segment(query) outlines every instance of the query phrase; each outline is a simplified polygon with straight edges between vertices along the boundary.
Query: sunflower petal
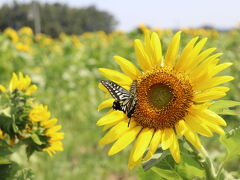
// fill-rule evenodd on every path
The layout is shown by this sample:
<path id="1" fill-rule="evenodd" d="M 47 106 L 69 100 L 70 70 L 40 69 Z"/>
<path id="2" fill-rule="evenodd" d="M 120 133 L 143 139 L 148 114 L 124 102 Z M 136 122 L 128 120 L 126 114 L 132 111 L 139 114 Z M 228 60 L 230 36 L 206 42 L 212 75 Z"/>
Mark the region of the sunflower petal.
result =
<path id="1" fill-rule="evenodd" d="M 139 133 L 138 137 L 135 143 L 136 144 L 136 148 L 133 154 L 133 161 L 137 161 L 138 159 L 142 157 L 148 146 L 152 138 L 154 130 L 153 129 L 145 128 Z"/>
<path id="2" fill-rule="evenodd" d="M 234 78 L 231 76 L 217 76 L 219 77 L 214 77 L 208 80 L 207 82 L 203 83 L 197 83 L 196 81 L 194 85 L 193 85 L 196 90 L 204 90 L 208 88 L 214 87 L 219 85 L 233 80 Z"/>
<path id="3" fill-rule="evenodd" d="M 110 111 L 112 112 L 108 113 L 98 120 L 96 124 L 98 126 L 100 126 L 112 123 L 120 120 L 126 118 L 126 115 L 121 111 Z"/>
<path id="4" fill-rule="evenodd" d="M 150 143 L 148 152 L 147 153 L 143 160 L 146 161 L 152 157 L 156 151 L 161 141 L 162 132 L 161 130 L 157 130 L 154 134 Z"/>
<path id="5" fill-rule="evenodd" d="M 3 93 L 7 91 L 5 87 L 4 86 L 0 84 L 0 92 L 4 92 Z"/>
<path id="6" fill-rule="evenodd" d="M 98 107 L 98 111 L 99 111 L 106 108 L 112 107 L 114 101 L 115 101 L 112 97 L 111 99 L 108 99 L 102 102 Z"/>
<path id="7" fill-rule="evenodd" d="M 225 133 L 225 132 L 220 126 L 214 125 L 210 125 L 212 126 L 209 126 L 211 130 L 219 134 L 224 135 Z"/>
<path id="8" fill-rule="evenodd" d="M 217 53 L 215 54 L 214 54 L 206 59 L 204 61 L 194 68 L 190 68 L 189 70 L 189 74 L 190 73 L 192 77 L 196 77 L 193 79 L 198 82 L 200 81 L 198 80 L 202 80 L 201 77 L 204 73 L 208 72 L 209 68 L 208 67 L 209 63 L 215 60 L 223 54 L 224 53 Z"/>
<path id="9" fill-rule="evenodd" d="M 151 36 L 151 44 L 153 51 L 153 60 L 152 64 L 155 66 L 160 66 L 162 63 L 162 49 L 160 40 L 157 34 L 158 33 L 153 32 Z"/>
<path id="10" fill-rule="evenodd" d="M 204 102 L 209 101 L 220 98 L 226 96 L 226 93 L 225 92 L 217 91 L 208 91 L 207 89 L 207 92 L 199 93 L 195 95 L 194 94 L 193 101 L 196 102 Z"/>
<path id="11" fill-rule="evenodd" d="M 183 136 L 187 128 L 186 127 L 184 120 L 181 120 L 175 124 L 175 128 L 178 136 L 181 137 Z"/>
<path id="12" fill-rule="evenodd" d="M 178 141 L 175 135 L 175 133 L 173 133 L 173 142 L 170 146 L 170 152 L 172 156 L 175 161 L 175 162 L 179 163 L 180 161 L 180 154 Z"/>
<path id="13" fill-rule="evenodd" d="M 137 126 L 133 128 L 124 133 L 113 145 L 109 151 L 108 154 L 110 156 L 119 152 L 122 150 L 128 145 L 135 139 L 142 128 L 141 126 Z"/>
<path id="14" fill-rule="evenodd" d="M 105 131 L 119 123 L 121 120 L 115 122 L 108 124 L 107 124 L 102 127 L 102 131 Z"/>
<path id="15" fill-rule="evenodd" d="M 137 79 L 137 77 L 141 75 L 141 73 L 139 69 L 132 63 L 126 59 L 119 56 L 114 56 L 114 58 L 117 64 L 120 66 L 121 70 L 133 80 Z"/>
<path id="16" fill-rule="evenodd" d="M 174 65 L 175 61 L 176 58 L 178 53 L 180 42 L 181 35 L 181 31 L 180 31 L 176 33 L 171 41 L 166 54 L 165 59 L 165 64 L 168 66 L 172 67 Z"/>
<path id="17" fill-rule="evenodd" d="M 9 86 L 10 91 L 13 91 L 18 87 L 19 81 L 17 76 L 16 73 L 13 73 L 12 76 Z"/>
<path id="18" fill-rule="evenodd" d="M 202 120 L 206 122 L 205 123 L 209 128 L 210 129 L 215 132 L 219 134 L 224 135 L 225 133 L 223 129 L 219 126 L 208 121 L 209 120 L 204 119 Z"/>
<path id="19" fill-rule="evenodd" d="M 193 112 L 195 113 L 202 118 L 205 119 L 209 120 L 209 121 L 218 125 L 225 126 L 227 125 L 224 119 L 218 115 L 214 112 L 210 110 L 207 109 L 200 111 L 197 110 Z"/>
<path id="20" fill-rule="evenodd" d="M 186 124 L 187 129 L 184 134 L 184 136 L 193 146 L 197 148 L 201 148 L 201 143 L 199 139 L 197 134 L 192 131 L 190 127 Z"/>
<path id="21" fill-rule="evenodd" d="M 191 53 L 187 58 L 188 59 L 183 70 L 187 73 L 192 69 L 192 66 L 195 62 L 200 52 L 206 43 L 207 42 L 207 38 L 204 38 L 198 42 L 193 49 Z"/>
<path id="22" fill-rule="evenodd" d="M 142 43 L 139 39 L 138 39 L 134 41 L 135 53 L 135 55 L 141 68 L 145 71 L 150 70 L 152 67 L 151 62 L 148 55 L 145 51 Z"/>
<path id="23" fill-rule="evenodd" d="M 132 81 L 133 80 L 129 77 L 125 75 L 124 74 L 114 70 L 105 68 L 99 68 L 100 73 L 108 79 L 122 86 L 127 86 L 131 85 Z"/>
<path id="24" fill-rule="evenodd" d="M 131 169 L 129 170 L 133 169 L 133 168 L 141 163 L 141 156 L 138 160 L 134 161 L 133 160 L 133 155 L 135 151 L 136 147 L 136 143 L 135 143 L 131 151 L 129 158 L 128 165 L 128 169 Z"/>
<path id="25" fill-rule="evenodd" d="M 215 48 L 211 48 L 207 49 L 200 53 L 194 62 L 194 64 L 192 66 L 193 68 L 200 63 L 205 59 L 212 53 L 217 49 Z"/>
<path id="26" fill-rule="evenodd" d="M 183 68 L 187 62 L 187 56 L 189 56 L 189 55 L 193 49 L 194 46 L 199 37 L 194 37 L 196 38 L 191 39 L 188 43 L 184 48 L 177 62 L 175 67 L 174 68 L 178 71 L 182 71 L 183 69 Z"/>
<path id="27" fill-rule="evenodd" d="M 224 70 L 232 65 L 232 63 L 222 63 L 224 64 L 220 64 L 216 66 L 216 67 L 211 69 L 210 72 L 211 76 L 213 76 Z"/>
<path id="28" fill-rule="evenodd" d="M 201 119 L 197 116 L 189 115 L 186 117 L 185 116 L 185 121 L 189 126 L 190 128 L 191 126 L 191 129 L 200 134 L 203 136 L 209 137 L 213 136 L 212 132 L 211 131 L 206 125 L 207 124 L 202 123 Z"/>
<path id="29" fill-rule="evenodd" d="M 173 134 L 174 132 L 172 128 L 165 128 L 163 131 L 161 143 L 163 151 L 164 150 L 168 149 L 170 147 L 171 143 L 173 143 L 174 134 Z"/>
<path id="30" fill-rule="evenodd" d="M 111 130 L 107 132 L 104 136 L 104 137 L 101 138 L 99 142 L 100 145 L 103 145 L 111 143 L 116 140 L 124 133 L 132 128 L 137 124 L 135 123 L 131 123 L 131 124 L 128 128 L 128 121 L 126 120 L 121 122 L 120 122 L 116 125 L 110 129 Z"/>

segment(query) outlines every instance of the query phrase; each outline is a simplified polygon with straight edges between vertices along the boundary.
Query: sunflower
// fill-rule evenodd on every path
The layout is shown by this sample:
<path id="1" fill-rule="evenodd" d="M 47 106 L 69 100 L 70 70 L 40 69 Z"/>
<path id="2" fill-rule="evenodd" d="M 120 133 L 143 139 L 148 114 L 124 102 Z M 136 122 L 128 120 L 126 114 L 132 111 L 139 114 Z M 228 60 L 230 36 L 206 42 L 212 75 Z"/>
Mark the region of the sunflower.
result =
<path id="1" fill-rule="evenodd" d="M 29 119 L 33 124 L 37 124 L 40 130 L 38 131 L 41 132 L 41 136 L 45 137 L 46 140 L 44 148 L 42 148 L 42 151 L 44 151 L 48 153 L 51 156 L 57 152 L 55 151 L 63 151 L 63 146 L 62 141 L 64 137 L 64 133 L 62 132 L 57 132 L 61 129 L 61 125 L 56 125 L 56 124 L 58 120 L 59 119 L 53 118 L 50 119 L 51 114 L 48 110 L 48 107 L 41 104 L 34 104 L 33 108 L 30 110 L 29 115 Z"/>
<path id="2" fill-rule="evenodd" d="M 41 126 L 45 128 L 45 130 L 44 135 L 48 137 L 48 144 L 49 144 L 46 148 L 42 148 L 44 149 L 42 150 L 46 152 L 51 156 L 57 152 L 55 151 L 63 151 L 63 146 L 62 141 L 64 137 L 64 133 L 62 132 L 57 132 L 61 129 L 61 125 L 56 125 L 56 124 L 58 120 L 59 119 L 54 118 L 50 119 L 41 123 Z"/>
<path id="3" fill-rule="evenodd" d="M 12 92 L 16 90 L 22 91 L 26 94 L 25 95 L 29 96 L 37 90 L 37 86 L 31 84 L 31 78 L 27 75 L 24 76 L 22 72 L 19 72 L 18 75 L 15 73 L 12 74 L 12 77 L 9 84 L 9 91 Z M 7 90 L 4 86 L 0 84 L 0 92 L 6 92 Z"/>
<path id="4" fill-rule="evenodd" d="M 181 32 L 177 32 L 172 39 L 164 57 L 162 54 L 161 42 L 158 36 L 155 32 L 146 31 L 143 44 L 140 39 L 134 40 L 135 53 L 140 69 L 135 66 L 131 61 L 119 56 L 115 56 L 114 59 L 119 66 L 123 73 L 111 69 L 101 68 L 99 70 L 101 74 L 110 80 L 129 90 L 133 80 L 137 80 L 136 93 L 136 104 L 134 112 L 131 118 L 131 122 L 128 127 L 129 120 L 126 114 L 121 111 L 111 110 L 96 122 L 98 126 L 103 126 L 104 131 L 110 129 L 99 142 L 100 146 L 115 142 L 109 150 L 108 155 L 116 154 L 135 141 L 130 154 L 128 166 L 130 170 L 143 161 L 150 159 L 154 154 L 159 146 L 164 150 L 169 150 L 175 162 L 179 163 L 181 159 L 180 154 L 178 139 L 184 136 L 187 141 L 197 148 L 202 148 L 198 135 L 209 137 L 213 136 L 213 132 L 220 134 L 224 134 L 224 130 L 220 126 L 226 126 L 226 122 L 218 115 L 207 107 L 211 105 L 210 101 L 223 97 L 230 88 L 220 85 L 234 79 L 230 76 L 215 76 L 220 72 L 229 67 L 232 63 L 225 63 L 219 64 L 219 58 L 223 53 L 213 53 L 217 48 L 211 48 L 202 50 L 207 41 L 206 37 L 200 40 L 196 37 L 190 40 L 179 54 Z M 98 106 L 99 110 L 113 106 L 114 99 L 109 97 Z M 107 91 L 100 83 L 99 88 L 106 92 Z"/>

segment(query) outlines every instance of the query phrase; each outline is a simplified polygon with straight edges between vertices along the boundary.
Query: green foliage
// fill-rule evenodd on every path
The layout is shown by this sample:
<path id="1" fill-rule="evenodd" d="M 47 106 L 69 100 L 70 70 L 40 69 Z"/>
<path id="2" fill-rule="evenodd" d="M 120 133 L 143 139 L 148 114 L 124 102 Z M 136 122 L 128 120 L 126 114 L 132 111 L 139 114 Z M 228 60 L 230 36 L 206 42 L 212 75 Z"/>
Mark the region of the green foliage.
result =
<path id="1" fill-rule="evenodd" d="M 25 168 L 23 168 L 16 163 L 15 162 L 11 162 L 8 164 L 0 164 L 0 174 L 1 180 L 33 180 L 34 178 L 34 176 L 31 169 Z"/>
<path id="2" fill-rule="evenodd" d="M 170 180 L 175 180 L 173 179 L 182 180 L 186 180 L 196 178 L 203 178 L 205 177 L 205 173 L 201 163 L 200 163 L 198 155 L 195 152 L 191 151 L 184 146 L 182 145 L 183 141 L 181 141 L 181 162 L 178 164 L 174 161 L 172 157 L 168 151 L 164 151 L 158 154 L 155 154 L 155 157 L 152 158 L 148 161 L 143 164 L 143 168 L 146 170 L 150 169 L 156 173 L 162 178 Z"/>
<path id="3" fill-rule="evenodd" d="M 108 33 L 114 29 L 117 22 L 111 14 L 105 11 L 98 10 L 95 6 L 91 6 L 82 8 L 71 8 L 64 4 L 57 3 L 51 4 L 45 3 L 47 4 L 36 4 L 39 8 L 39 13 L 42 32 L 50 35 L 56 37 L 63 32 L 69 34 L 80 34 L 87 31 L 89 32 L 98 31 L 102 30 Z M 15 29 L 19 29 L 20 27 L 27 26 L 34 28 L 34 14 L 37 11 L 33 9 L 33 4 L 24 4 L 15 2 L 12 4 L 4 4 L 0 9 L 0 30 L 4 30 L 8 27 L 11 27 Z"/>
<path id="4" fill-rule="evenodd" d="M 11 154 L 13 153 L 13 151 L 11 147 L 6 143 L 6 141 L 0 139 L 0 147 L 1 151 L 0 152 L 0 156 L 1 160 L 2 160 L 7 157 Z M 4 161 L 1 163 L 0 164 L 5 163 L 5 161 Z"/>
<path id="5" fill-rule="evenodd" d="M 224 145 L 227 150 L 227 155 L 225 159 L 225 161 L 229 161 L 235 158 L 236 158 L 236 156 L 240 155 L 240 148 L 239 150 L 240 144 L 240 129 L 239 127 L 235 129 L 233 129 L 229 132 L 225 134 L 226 135 L 220 137 L 220 142 Z"/>
<path id="6" fill-rule="evenodd" d="M 1 90 L 0 99 L 6 99 L 6 101 L 0 101 L 0 112 L 1 110 L 0 119 L 0 164 L 1 168 L 0 177 L 6 179 L 32 179 L 32 174 L 30 169 L 25 169 L 20 166 L 13 161 L 11 161 L 11 158 L 15 152 L 18 152 L 21 146 L 25 144 L 26 150 L 25 152 L 28 158 L 36 151 L 45 151 L 51 154 L 62 150 L 62 145 L 61 141 L 65 135 L 58 131 L 62 127 L 54 125 L 57 123 L 57 119 L 49 119 L 51 116 L 47 109 L 47 106 L 40 104 L 35 103 L 32 94 L 37 88 L 37 86 L 31 84 L 31 80 L 29 76 L 25 76 L 21 72 L 17 73 L 19 74 L 13 73 L 8 89 L 1 85 Z M 57 142 L 57 148 L 53 145 Z M 1 107 L 6 107 L 2 109 Z M 54 137 L 54 141 L 52 140 Z"/>
<path id="7" fill-rule="evenodd" d="M 173 169 L 170 169 L 173 167 L 169 166 L 168 165 L 168 169 L 165 169 L 154 167 L 151 169 L 161 177 L 165 179 L 172 180 L 183 180 L 183 178 L 181 178 L 180 174 Z M 169 169 L 171 170 L 168 170 Z"/>
<path id="8" fill-rule="evenodd" d="M 1 115 L 0 113 L 0 122 L 1 120 L 0 129 L 1 129 L 5 132 L 9 132 L 10 135 L 13 134 L 13 129 L 17 130 L 16 129 L 16 127 L 14 123 L 13 124 L 13 119 L 6 115 L 2 113 Z M 12 127 L 14 126 L 15 128 Z"/>
<path id="9" fill-rule="evenodd" d="M 209 109 L 217 113 L 217 114 L 226 115 L 235 115 L 239 114 L 234 110 L 228 108 L 231 108 L 237 106 L 239 106 L 240 104 L 240 102 L 227 100 L 220 100 L 218 101 L 217 101 L 210 106 Z"/>

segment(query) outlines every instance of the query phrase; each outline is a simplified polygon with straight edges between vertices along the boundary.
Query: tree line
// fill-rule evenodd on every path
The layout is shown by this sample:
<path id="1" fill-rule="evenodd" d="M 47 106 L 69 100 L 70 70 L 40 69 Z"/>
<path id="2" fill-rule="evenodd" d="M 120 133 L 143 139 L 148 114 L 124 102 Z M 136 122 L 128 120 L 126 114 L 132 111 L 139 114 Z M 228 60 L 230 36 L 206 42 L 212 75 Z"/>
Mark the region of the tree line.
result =
<path id="1" fill-rule="evenodd" d="M 10 4 L 3 4 L 0 9 L 0 29 L 2 32 L 5 28 L 9 27 L 13 28 L 17 30 L 23 26 L 28 26 L 36 30 L 36 26 L 40 26 L 37 31 L 51 35 L 52 37 L 56 37 L 62 32 L 69 34 L 80 34 L 84 32 L 92 32 L 101 30 L 107 33 L 113 31 L 117 24 L 117 22 L 113 15 L 108 12 L 97 9 L 94 5 L 86 7 L 76 8 L 70 7 L 65 4 L 56 3 L 52 4 L 46 3 L 44 4 L 35 2 L 29 3 L 20 3 L 14 2 Z"/>

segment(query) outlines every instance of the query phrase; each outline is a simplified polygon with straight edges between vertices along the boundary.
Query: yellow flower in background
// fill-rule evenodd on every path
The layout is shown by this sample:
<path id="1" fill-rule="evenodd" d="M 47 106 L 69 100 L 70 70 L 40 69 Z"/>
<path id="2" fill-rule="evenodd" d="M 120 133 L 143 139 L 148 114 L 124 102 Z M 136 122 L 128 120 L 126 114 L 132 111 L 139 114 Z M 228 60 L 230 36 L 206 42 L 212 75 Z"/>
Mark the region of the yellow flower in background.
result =
<path id="1" fill-rule="evenodd" d="M 0 84 L 0 92 L 4 92 L 3 93 L 7 91 L 5 87 L 4 86 Z"/>
<path id="2" fill-rule="evenodd" d="M 150 28 L 144 24 L 142 23 L 143 24 L 139 24 L 139 30 L 145 34 L 149 32 L 150 30 L 151 29 L 151 31 L 156 32 L 160 38 L 167 35 L 168 36 L 172 36 L 173 34 L 173 30 L 171 29 L 167 29 L 153 28 L 153 29 L 151 28 Z"/>
<path id="3" fill-rule="evenodd" d="M 26 96 L 27 95 L 30 95 L 36 91 L 37 90 L 37 86 L 35 85 L 31 85 L 31 78 L 27 75 L 24 76 L 20 71 L 19 74 L 13 73 L 9 86 L 9 89 L 11 92 L 15 90 L 16 89 L 20 90 L 21 91 L 25 91 Z"/>
<path id="4" fill-rule="evenodd" d="M 54 125 L 56 124 L 58 120 L 55 118 L 49 120 L 41 122 L 41 126 L 45 128 L 46 129 L 44 134 L 49 138 L 48 140 L 49 146 L 43 149 L 43 151 L 45 151 L 51 156 L 57 152 L 55 151 L 63 151 L 63 146 L 62 141 L 64 137 L 64 133 L 62 132 L 57 132 L 61 129 L 61 125 Z"/>
<path id="5" fill-rule="evenodd" d="M 217 31 L 218 30 L 212 29 L 208 29 L 200 28 L 196 29 L 190 28 L 183 28 L 182 31 L 187 34 L 195 36 L 199 36 L 212 37 L 216 39 L 217 39 L 219 35 Z"/>
<path id="6" fill-rule="evenodd" d="M 81 36 L 84 38 L 89 38 L 93 37 L 94 33 L 90 32 L 84 32 Z"/>
<path id="7" fill-rule="evenodd" d="M 66 41 L 64 40 L 68 39 L 68 37 L 66 33 L 62 32 L 63 33 L 60 33 L 59 37 L 62 41 Z"/>
<path id="8" fill-rule="evenodd" d="M 46 37 L 46 35 L 41 33 L 37 34 L 36 33 L 35 39 L 36 41 L 40 41 Z"/>
<path id="9" fill-rule="evenodd" d="M 5 135 L 1 129 L 0 132 L 0 139 L 2 139 L 6 137 L 6 133 Z"/>
<path id="10" fill-rule="evenodd" d="M 172 36 L 174 34 L 173 31 L 174 30 L 168 29 L 162 29 L 156 28 L 158 29 L 154 29 L 154 30 L 158 35 L 160 38 L 167 35 L 168 36 Z"/>
<path id="11" fill-rule="evenodd" d="M 41 43 L 43 46 L 47 46 L 52 44 L 53 43 L 53 39 L 49 37 L 47 37 L 43 39 Z"/>
<path id="12" fill-rule="evenodd" d="M 37 34 L 35 37 L 35 39 L 40 45 L 44 46 L 48 46 L 52 44 L 53 44 L 54 40 L 52 38 L 45 34 L 39 33 L 41 34 Z"/>
<path id="13" fill-rule="evenodd" d="M 226 126 L 226 122 L 218 115 L 214 112 L 208 109 L 211 101 L 225 96 L 229 88 L 220 85 L 234 79 L 230 76 L 217 76 L 218 73 L 229 67 L 232 63 L 225 63 L 219 64 L 219 57 L 223 53 L 213 53 L 217 48 L 202 49 L 208 40 L 205 38 L 200 40 L 196 37 L 189 41 L 180 54 L 179 51 L 181 32 L 176 33 L 170 43 L 165 55 L 163 57 L 161 43 L 156 32 L 145 31 L 145 38 L 143 44 L 138 38 L 134 43 L 136 59 L 140 67 L 140 69 L 127 59 L 117 56 L 114 57 L 116 62 L 119 66 L 123 73 L 111 69 L 101 68 L 99 69 L 102 75 L 126 89 L 129 90 L 134 80 L 136 80 L 136 106 L 130 122 L 130 126 L 128 127 L 129 120 L 126 114 L 121 111 L 111 110 L 108 113 L 98 120 L 97 125 L 102 126 L 104 130 L 111 128 L 98 143 L 104 145 L 114 142 L 107 155 L 114 155 L 122 150 L 135 140 L 133 147 L 130 154 L 128 166 L 131 169 L 142 162 L 150 159 L 154 154 L 159 146 L 164 150 L 169 149 L 174 160 L 178 163 L 181 159 L 178 141 L 178 137 L 184 136 L 191 144 L 197 148 L 202 147 L 198 134 L 208 137 L 213 136 L 213 132 L 220 134 L 225 134 L 221 126 Z M 111 107 L 115 100 L 111 98 L 102 102 L 99 106 L 99 110 Z M 100 84 L 100 88 L 106 92 L 106 88 Z"/>
<path id="14" fill-rule="evenodd" d="M 47 121 L 50 117 L 51 115 L 49 111 L 48 113 L 48 107 L 41 104 L 34 104 L 33 108 L 30 111 L 29 115 L 29 119 L 33 122 L 38 122 Z"/>
<path id="15" fill-rule="evenodd" d="M 29 36 L 33 35 L 33 32 L 31 28 L 29 27 L 23 26 L 25 27 L 20 28 L 18 32 L 21 34 L 28 35 Z"/>
<path id="16" fill-rule="evenodd" d="M 10 28 L 6 28 L 4 31 L 4 33 L 10 37 L 12 41 L 16 43 L 17 41 L 18 43 L 19 38 L 17 33 L 14 29 Z"/>
<path id="17" fill-rule="evenodd" d="M 16 48 L 17 50 L 30 53 L 31 51 L 31 49 L 29 45 L 21 42 L 17 42 L 16 44 Z"/>
<path id="18" fill-rule="evenodd" d="M 75 48 L 78 49 L 82 47 L 83 45 L 80 41 L 79 37 L 75 35 L 73 35 L 72 34 L 71 39 Z"/>
<path id="19" fill-rule="evenodd" d="M 64 52 L 63 51 L 63 50 L 60 44 L 59 43 L 55 43 L 55 44 L 50 47 L 52 48 L 50 48 L 52 52 L 59 53 L 59 54 Z"/>
<path id="20" fill-rule="evenodd" d="M 48 141 L 48 146 L 42 150 L 48 152 L 48 154 L 52 156 L 57 151 L 63 151 L 63 145 L 61 141 L 62 141 L 64 137 L 64 133 L 62 132 L 57 132 L 61 129 L 61 125 L 56 125 L 57 121 L 58 121 L 56 118 L 50 119 L 51 114 L 48 110 L 48 107 L 41 104 L 34 104 L 33 108 L 30 110 L 29 115 L 29 120 L 33 122 L 34 123 L 40 123 L 40 127 L 44 128 L 44 132 L 43 135 L 47 137 L 48 137 L 47 143 Z"/>

